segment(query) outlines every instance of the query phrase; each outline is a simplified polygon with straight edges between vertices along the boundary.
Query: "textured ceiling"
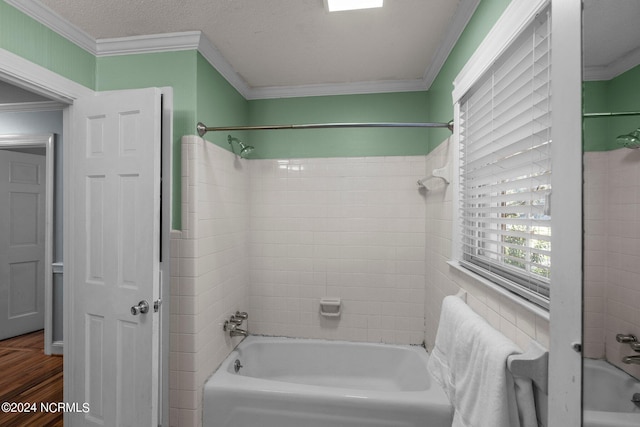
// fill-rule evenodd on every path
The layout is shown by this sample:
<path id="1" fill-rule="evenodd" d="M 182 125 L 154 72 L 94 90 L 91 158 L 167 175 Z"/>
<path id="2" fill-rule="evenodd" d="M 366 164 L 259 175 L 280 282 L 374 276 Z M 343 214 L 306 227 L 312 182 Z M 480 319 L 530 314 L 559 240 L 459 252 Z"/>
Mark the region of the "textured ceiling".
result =
<path id="1" fill-rule="evenodd" d="M 614 61 L 640 47 L 640 0 L 626 0 L 606 1 L 586 0 L 584 8 L 584 61 L 586 66 L 604 66 Z"/>
<path id="2" fill-rule="evenodd" d="M 443 48 L 443 40 L 451 35 L 451 22 L 460 19 L 462 8 L 479 0 L 386 0 L 382 9 L 328 13 L 324 8 L 322 0 L 36 0 L 16 1 L 11 4 L 32 2 L 49 8 L 94 39 L 102 39 L 200 30 L 217 48 L 239 76 L 252 88 L 260 88 L 389 81 L 419 81 L 428 72 L 438 71 L 439 64 L 434 62 L 437 50 Z M 609 79 L 640 62 L 640 0 L 584 0 L 584 47 L 585 79 Z M 0 102 L 15 102 L 13 91 L 10 98 Z"/>
<path id="3" fill-rule="evenodd" d="M 625 64 L 618 66 L 613 74 L 605 74 L 603 78 L 608 79 L 640 63 L 640 0 L 585 0 L 583 16 L 583 59 L 585 70 L 610 67 L 616 63 L 625 62 Z"/>
<path id="4" fill-rule="evenodd" d="M 45 5 L 96 39 L 201 30 L 248 85 L 255 88 L 265 87 L 422 79 L 446 33 L 460 2 L 468 0 L 386 0 L 384 8 L 330 13 L 324 9 L 323 0 L 39 0 Z"/>

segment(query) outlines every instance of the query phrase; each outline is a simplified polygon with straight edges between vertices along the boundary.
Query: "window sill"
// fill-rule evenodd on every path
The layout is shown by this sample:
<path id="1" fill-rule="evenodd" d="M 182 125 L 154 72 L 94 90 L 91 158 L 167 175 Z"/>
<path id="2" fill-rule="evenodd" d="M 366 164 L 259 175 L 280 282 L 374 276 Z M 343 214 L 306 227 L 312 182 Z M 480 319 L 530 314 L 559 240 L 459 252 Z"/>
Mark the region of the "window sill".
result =
<path id="1" fill-rule="evenodd" d="M 539 306 L 534 304 L 519 296 L 507 290 L 485 278 L 463 267 L 456 261 L 448 261 L 449 266 L 468 277 L 490 289 L 494 292 L 502 296 L 527 311 L 545 320 L 549 321 L 550 318 L 549 311 Z"/>

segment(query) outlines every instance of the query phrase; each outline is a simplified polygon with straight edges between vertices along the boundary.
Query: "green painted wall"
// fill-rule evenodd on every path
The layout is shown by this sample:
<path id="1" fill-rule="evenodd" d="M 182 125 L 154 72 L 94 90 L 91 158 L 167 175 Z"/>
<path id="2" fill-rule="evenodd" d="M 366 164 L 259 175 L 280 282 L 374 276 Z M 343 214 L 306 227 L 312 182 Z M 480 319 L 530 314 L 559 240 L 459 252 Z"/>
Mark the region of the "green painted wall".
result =
<path id="1" fill-rule="evenodd" d="M 501 15 L 509 4 L 511 0 L 483 0 L 480 4 L 428 91 L 422 92 L 296 98 L 249 101 L 249 116 L 251 125 L 274 124 L 292 124 L 322 122 L 396 121 L 447 122 L 453 118 L 452 92 L 454 79 Z M 451 134 L 447 129 L 418 130 L 414 129 L 358 129 L 340 130 L 321 130 L 251 132 L 248 139 L 256 148 L 251 158 L 359 156 L 404 155 L 416 155 L 427 154 Z"/>
<path id="2" fill-rule="evenodd" d="M 510 0 L 483 0 L 429 91 L 418 92 L 310 97 L 247 101 L 196 51 L 169 52 L 96 58 L 5 3 L 0 1 L 0 47 L 10 51 L 70 79 L 96 90 L 111 90 L 170 85 L 174 90 L 174 185 L 173 227 L 181 228 L 181 196 L 180 173 L 181 156 L 179 140 L 182 135 L 194 134 L 196 122 L 202 121 L 208 125 L 285 124 L 324 122 L 366 122 L 389 121 L 405 122 L 448 121 L 454 116 L 451 101 L 452 81 L 508 4 Z M 448 130 L 402 129 L 328 129 L 324 130 L 251 132 L 232 134 L 257 147 L 252 158 L 419 155 L 427 154 L 449 135 Z M 228 150 L 227 133 L 207 133 L 208 140 Z"/>
<path id="3" fill-rule="evenodd" d="M 52 71 L 89 88 L 95 89 L 96 63 L 94 56 L 44 26 L 3 1 L 0 1 L 0 48 L 4 49 Z"/>
<path id="4" fill-rule="evenodd" d="M 471 19 L 452 50 L 429 90 L 429 104 L 430 118 L 434 121 L 450 121 L 453 117 L 453 106 L 452 101 L 453 81 L 507 7 L 511 0 L 482 0 Z M 445 130 L 432 130 L 430 150 L 434 149 L 451 134 Z"/>
<path id="5" fill-rule="evenodd" d="M 247 125 L 249 121 L 248 113 L 249 109 L 248 103 L 210 64 L 202 55 L 197 54 L 197 68 L 196 95 L 197 99 L 196 112 L 196 120 L 186 134 L 196 134 L 195 126 L 197 122 L 201 122 L 210 127 L 221 126 L 236 126 Z M 205 135 L 205 139 L 228 150 L 227 133 L 223 132 L 210 132 Z M 243 140 L 247 139 L 245 133 L 237 132 L 233 135 Z"/>
<path id="6" fill-rule="evenodd" d="M 97 90 L 111 90 L 169 86 L 173 87 L 174 102 L 173 185 L 174 202 L 172 208 L 172 227 L 180 230 L 182 221 L 181 210 L 181 147 L 180 140 L 182 136 L 196 134 L 196 122 L 201 121 L 209 126 L 224 125 L 246 125 L 248 121 L 248 103 L 196 50 L 186 51 L 103 57 L 97 59 Z M 225 134 L 208 133 L 205 138 L 229 150 Z"/>
<path id="7" fill-rule="evenodd" d="M 249 116 L 251 125 L 320 123 L 341 122 L 430 122 L 428 111 L 427 92 L 407 92 L 398 93 L 328 96 L 257 100 L 249 101 Z M 428 154 L 428 129 L 411 129 L 365 128 L 357 129 L 289 130 L 273 131 L 253 131 L 246 137 L 256 149 L 250 158 L 340 157 L 414 155 Z"/>
<path id="8" fill-rule="evenodd" d="M 607 136 L 609 130 L 611 119 L 606 116 L 601 118 L 587 118 L 583 119 L 583 151 L 608 151 Z M 583 83 L 583 110 L 586 112 L 605 112 L 609 111 L 607 96 L 609 81 L 590 81 Z"/>
<path id="9" fill-rule="evenodd" d="M 97 58 L 97 72 L 96 91 L 169 86 L 173 87 L 174 104 L 173 155 L 173 192 L 174 200 L 172 208 L 172 226 L 176 229 L 181 229 L 181 151 L 180 138 L 184 135 L 195 134 L 196 115 L 197 59 L 199 55 L 196 50 L 186 51 L 114 56 Z"/>
<path id="10" fill-rule="evenodd" d="M 174 137 L 178 138 L 183 135 L 194 133 L 196 94 L 196 59 L 198 55 L 195 50 L 185 51 L 103 57 L 97 58 L 97 74 L 96 91 L 169 86 L 173 87 L 174 103 Z"/>
<path id="11" fill-rule="evenodd" d="M 585 113 L 600 112 L 613 112 L 640 111 L 640 65 L 608 81 L 591 81 L 583 83 L 583 108 Z M 628 133 L 640 127 L 640 116 L 627 116 L 621 117 L 586 118 L 583 121 L 583 151 L 607 151 L 622 148 L 615 140 L 617 136 Z"/>

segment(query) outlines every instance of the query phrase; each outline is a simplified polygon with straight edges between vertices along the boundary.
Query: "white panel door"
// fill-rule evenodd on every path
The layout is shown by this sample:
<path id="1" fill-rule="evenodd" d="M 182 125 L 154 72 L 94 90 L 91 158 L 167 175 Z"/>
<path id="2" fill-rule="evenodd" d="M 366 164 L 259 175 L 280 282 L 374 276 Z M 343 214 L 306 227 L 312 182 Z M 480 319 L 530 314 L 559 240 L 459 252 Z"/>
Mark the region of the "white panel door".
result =
<path id="1" fill-rule="evenodd" d="M 0 150 L 0 340 L 42 329 L 44 325 L 45 217 L 45 156 Z"/>
<path id="2" fill-rule="evenodd" d="M 71 348 L 64 354 L 71 356 L 71 390 L 65 390 L 69 402 L 89 403 L 88 413 L 69 414 L 65 421 L 77 426 L 118 426 L 153 427 L 158 425 L 158 398 L 159 316 L 153 305 L 159 294 L 161 104 L 160 92 L 157 88 L 99 93 L 94 97 L 78 99 L 74 104 L 72 120 L 73 136 L 72 173 L 69 183 L 73 209 L 70 276 L 73 295 Z M 141 301 L 149 302 L 148 312 L 133 313 L 131 308 Z"/>

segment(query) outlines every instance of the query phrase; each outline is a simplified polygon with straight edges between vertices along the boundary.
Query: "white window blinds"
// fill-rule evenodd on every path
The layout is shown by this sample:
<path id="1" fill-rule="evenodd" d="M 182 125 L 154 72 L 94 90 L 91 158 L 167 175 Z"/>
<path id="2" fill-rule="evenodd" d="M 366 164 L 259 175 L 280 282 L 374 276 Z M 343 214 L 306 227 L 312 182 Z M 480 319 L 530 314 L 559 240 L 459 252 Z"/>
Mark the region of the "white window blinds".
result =
<path id="1" fill-rule="evenodd" d="M 551 38 L 550 11 L 545 9 L 525 30 L 486 73 L 471 88 L 460 101 L 459 139 L 460 143 L 460 197 L 462 241 L 462 265 L 542 306 L 548 307 L 551 260 L 550 178 L 551 174 L 551 109 L 550 60 Z"/>

